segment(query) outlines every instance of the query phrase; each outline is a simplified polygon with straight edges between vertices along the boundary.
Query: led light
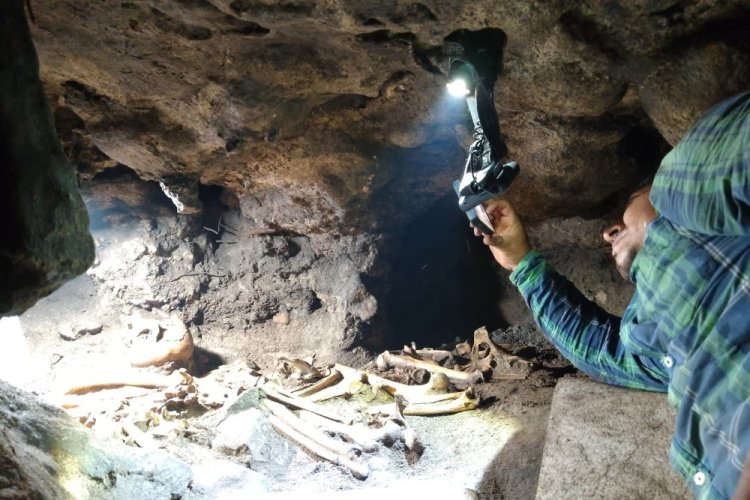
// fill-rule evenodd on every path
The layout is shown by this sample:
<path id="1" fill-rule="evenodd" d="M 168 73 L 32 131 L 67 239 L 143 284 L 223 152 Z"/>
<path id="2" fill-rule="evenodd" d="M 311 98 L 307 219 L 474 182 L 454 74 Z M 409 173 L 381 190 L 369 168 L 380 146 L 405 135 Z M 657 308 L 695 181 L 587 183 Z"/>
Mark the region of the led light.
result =
<path id="1" fill-rule="evenodd" d="M 461 78 L 456 78 L 447 84 L 448 91 L 455 97 L 462 97 L 468 95 L 470 92 L 465 79 Z"/>

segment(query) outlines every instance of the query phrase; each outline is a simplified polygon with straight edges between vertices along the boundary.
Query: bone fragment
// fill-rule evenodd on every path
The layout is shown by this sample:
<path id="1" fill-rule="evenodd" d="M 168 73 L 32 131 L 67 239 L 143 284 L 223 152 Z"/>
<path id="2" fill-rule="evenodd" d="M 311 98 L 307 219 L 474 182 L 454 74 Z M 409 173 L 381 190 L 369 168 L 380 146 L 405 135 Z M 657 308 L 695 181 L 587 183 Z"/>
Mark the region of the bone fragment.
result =
<path id="1" fill-rule="evenodd" d="M 336 385 L 323 390 L 306 398 L 310 401 L 315 402 L 325 401 L 326 400 L 344 396 L 350 396 L 356 393 L 360 390 L 362 383 L 358 380 L 351 380 L 345 379 Z"/>
<path id="2" fill-rule="evenodd" d="M 292 375 L 305 380 L 322 377 L 323 370 L 317 368 L 310 362 L 304 359 L 280 357 L 280 372 L 285 375 Z M 277 314 L 274 318 L 280 315 Z"/>
<path id="3" fill-rule="evenodd" d="M 407 400 L 409 404 L 417 403 L 415 404 L 433 403 L 451 400 L 459 399 L 465 391 L 457 391 L 459 392 L 454 392 L 438 394 L 427 394 L 420 396 Z"/>
<path id="4" fill-rule="evenodd" d="M 416 432 L 412 427 L 407 427 L 404 432 L 404 443 L 407 449 L 408 450 L 414 453 L 417 457 L 421 457 L 423 453 L 425 448 L 422 442 L 420 441 Z"/>
<path id="5" fill-rule="evenodd" d="M 335 369 L 343 374 L 344 379 L 359 379 L 393 396 L 402 396 L 407 400 L 424 401 L 426 397 L 428 401 L 448 399 L 453 397 L 449 394 L 445 394 L 449 385 L 449 379 L 444 373 L 434 372 L 430 374 L 430 379 L 426 384 L 414 385 L 408 385 L 389 380 L 367 371 L 359 370 L 340 364 L 336 364 Z"/>
<path id="6" fill-rule="evenodd" d="M 352 459 L 361 455 L 362 449 L 355 445 L 334 439 L 330 437 L 317 427 L 308 422 L 303 420 L 282 404 L 267 400 L 263 403 L 270 411 L 274 415 L 288 425 L 318 444 L 339 455 L 347 458 Z"/>
<path id="7" fill-rule="evenodd" d="M 325 431 L 342 435 L 359 445 L 365 451 L 371 452 L 377 450 L 379 443 L 389 446 L 402 438 L 402 429 L 400 425 L 388 419 L 380 428 L 371 428 L 360 424 L 346 425 L 331 421 L 312 413 L 304 411 L 300 411 L 298 416 L 302 419 L 318 426 Z"/>
<path id="8" fill-rule="evenodd" d="M 431 358 L 425 358 L 419 354 L 414 343 L 410 346 L 404 345 L 402 352 L 406 356 L 421 360 L 432 365 L 439 365 L 439 363 Z"/>
<path id="9" fill-rule="evenodd" d="M 385 359 L 382 355 L 379 355 L 376 359 L 376 366 L 379 371 L 383 372 L 387 371 L 390 367 Z"/>
<path id="10" fill-rule="evenodd" d="M 288 424 L 273 413 L 269 417 L 269 421 L 278 432 L 307 449 L 311 452 L 320 457 L 333 463 L 346 467 L 351 470 L 354 476 L 359 479 L 366 479 L 369 474 L 369 469 L 366 464 L 356 462 L 344 456 L 338 454 L 325 447 Z"/>
<path id="11" fill-rule="evenodd" d="M 403 415 L 424 416 L 450 414 L 476 409 L 481 398 L 475 396 L 472 389 L 470 388 L 461 392 L 459 397 L 443 401 L 419 403 L 411 402 L 403 409 Z"/>
<path id="12" fill-rule="evenodd" d="M 136 367 L 158 366 L 173 362 L 178 363 L 183 366 L 191 366 L 194 349 L 193 337 L 183 322 L 175 317 L 171 316 L 167 318 L 145 327 L 134 321 L 134 325 L 146 333 L 145 337 L 137 336 L 133 340 L 133 344 L 129 356 L 131 364 Z"/>
<path id="13" fill-rule="evenodd" d="M 349 396 L 354 394 L 360 389 L 365 377 L 364 372 L 359 371 L 342 365 L 335 365 L 333 369 L 344 377 L 336 384 L 325 388 L 305 398 L 311 401 L 317 402 L 342 396 Z"/>
<path id="14" fill-rule="evenodd" d="M 150 436 L 136 427 L 136 426 L 131 423 L 126 423 L 122 425 L 122 432 L 127 436 L 136 444 L 141 448 L 159 449 L 158 443 Z"/>
<path id="15" fill-rule="evenodd" d="M 340 371 L 334 369 L 330 374 L 317 382 L 294 392 L 295 395 L 301 397 L 308 397 L 338 383 L 344 378 Z"/>
<path id="16" fill-rule="evenodd" d="M 266 384 L 260 389 L 266 394 L 269 399 L 295 408 L 307 410 L 327 418 L 331 420 L 347 424 L 351 423 L 351 419 L 342 416 L 314 402 L 292 395 L 284 395 Z"/>
<path id="17" fill-rule="evenodd" d="M 407 401 L 421 399 L 430 394 L 445 392 L 448 386 L 448 379 L 446 375 L 440 372 L 431 374 L 430 379 L 426 384 L 416 385 L 410 385 L 394 382 L 374 374 L 366 372 L 367 382 L 374 387 L 379 388 L 384 391 L 393 396 L 403 396 Z"/>
<path id="18" fill-rule="evenodd" d="M 351 424 L 351 426 L 332 421 L 313 413 L 303 410 L 299 410 L 298 417 L 302 420 L 318 427 L 323 431 L 332 434 L 338 434 L 355 443 L 365 451 L 370 452 L 377 450 L 378 446 L 377 442 L 364 432 L 366 429 L 357 427 Z"/>
<path id="19" fill-rule="evenodd" d="M 388 367 L 399 367 L 422 368 L 434 373 L 442 373 L 446 375 L 451 382 L 463 384 L 471 384 L 479 382 L 483 380 L 483 376 L 481 372 L 477 370 L 475 371 L 465 372 L 439 366 L 422 360 L 396 354 L 392 354 L 388 351 L 385 351 L 378 356 L 377 366 L 381 366 L 381 364 Z"/>
<path id="20" fill-rule="evenodd" d="M 446 350 L 442 350 L 427 348 L 415 350 L 416 354 L 424 359 L 430 359 L 434 361 L 439 364 L 444 362 L 445 360 L 449 359 L 453 356 L 451 352 Z"/>
<path id="21" fill-rule="evenodd" d="M 104 376 L 99 380 L 90 381 L 85 383 L 72 384 L 62 391 L 65 395 L 82 394 L 102 390 L 119 388 L 128 386 L 146 388 L 150 389 L 167 387 L 175 382 L 175 379 L 171 377 L 153 374 L 140 374 L 134 371 L 133 373 L 115 374 L 109 377 Z"/>
<path id="22" fill-rule="evenodd" d="M 452 358 L 453 354 L 447 350 L 440 350 L 429 348 L 418 349 L 413 341 L 410 346 L 405 345 L 402 350 L 403 354 L 417 359 L 421 359 L 427 362 L 441 365 L 448 359 Z"/>
<path id="23" fill-rule="evenodd" d="M 485 327 L 481 327 L 474 332 L 474 342 L 471 351 L 471 362 L 466 367 L 468 370 L 491 374 L 493 379 L 500 380 L 522 380 L 526 378 L 532 366 L 532 363 L 518 356 L 511 354 L 508 350 L 497 344 L 490 338 L 489 333 Z M 480 346 L 486 345 L 489 352 L 484 353 Z"/>

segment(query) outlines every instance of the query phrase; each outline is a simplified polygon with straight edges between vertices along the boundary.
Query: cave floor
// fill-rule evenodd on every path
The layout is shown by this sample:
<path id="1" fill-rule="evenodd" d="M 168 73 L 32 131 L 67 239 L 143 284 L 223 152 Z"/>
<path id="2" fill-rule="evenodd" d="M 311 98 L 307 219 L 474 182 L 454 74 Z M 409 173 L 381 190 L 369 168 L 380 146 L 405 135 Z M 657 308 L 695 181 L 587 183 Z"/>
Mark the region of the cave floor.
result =
<path id="1" fill-rule="evenodd" d="M 401 495 L 411 491 L 418 494 L 434 490 L 443 493 L 437 498 L 534 498 L 542 456 L 551 399 L 557 378 L 566 365 L 552 350 L 525 349 L 539 366 L 526 380 L 496 381 L 475 386 L 483 401 L 478 409 L 452 415 L 427 417 L 407 416 L 406 421 L 416 432 L 426 450 L 416 462 L 409 463 L 402 442 L 364 454 L 361 458 L 371 471 L 367 480 L 356 479 L 347 469 L 313 457 L 296 447 L 271 445 L 271 459 L 251 461 L 243 449 L 217 450 L 215 428 L 206 424 L 219 409 L 203 414 L 184 410 L 178 418 L 159 419 L 148 409 L 165 391 L 127 388 L 101 391 L 96 403 L 76 404 L 68 411 L 103 439 L 116 439 L 132 446 L 163 448 L 188 464 L 193 472 L 188 498 L 224 498 L 253 491 L 262 497 L 297 498 L 302 494 L 331 498 L 381 496 L 390 492 Z M 127 332 L 114 327 L 121 319 L 118 311 L 99 299 L 89 276 L 76 278 L 20 317 L 17 345 L 26 347 L 13 356 L 22 369 L 16 370 L 13 382 L 42 396 L 46 400 L 60 404 L 64 388 L 101 377 L 102 373 L 124 365 Z M 233 360 L 224 360 L 224 364 L 203 372 L 204 379 L 236 389 L 237 384 L 251 385 L 258 373 L 247 366 L 254 352 L 237 351 Z M 71 321 L 101 333 L 85 333 L 70 341 L 59 335 Z M 353 414 L 363 411 L 360 400 L 339 398 L 329 403 Z M 152 370 L 142 369 L 145 376 L 160 376 Z M 266 376 L 276 367 L 259 368 Z M 201 339 L 195 339 L 197 350 L 201 350 Z M 133 430 L 134 425 L 145 432 Z"/>

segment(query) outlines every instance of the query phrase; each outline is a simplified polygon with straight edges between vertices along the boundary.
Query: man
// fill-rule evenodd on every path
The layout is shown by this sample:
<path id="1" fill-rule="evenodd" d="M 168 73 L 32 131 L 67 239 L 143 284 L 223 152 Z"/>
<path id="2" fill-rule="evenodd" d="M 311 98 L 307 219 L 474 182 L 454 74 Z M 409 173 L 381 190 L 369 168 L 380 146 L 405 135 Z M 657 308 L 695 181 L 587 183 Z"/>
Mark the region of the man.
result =
<path id="1" fill-rule="evenodd" d="M 498 263 L 512 272 L 509 279 L 518 287 L 544 333 L 573 364 L 597 380 L 626 387 L 668 392 L 668 399 L 678 410 L 670 453 L 671 464 L 687 479 L 696 498 L 750 498 L 750 267 L 750 91 L 723 102 L 702 118 L 664 159 L 651 186 L 637 190 L 630 198 L 621 222 L 604 231 L 604 238 L 610 245 L 619 272 L 636 285 L 636 291 L 622 318 L 611 315 L 591 302 L 530 247 L 522 223 L 508 202 L 494 199 L 485 206 L 496 234 L 482 236 Z"/>

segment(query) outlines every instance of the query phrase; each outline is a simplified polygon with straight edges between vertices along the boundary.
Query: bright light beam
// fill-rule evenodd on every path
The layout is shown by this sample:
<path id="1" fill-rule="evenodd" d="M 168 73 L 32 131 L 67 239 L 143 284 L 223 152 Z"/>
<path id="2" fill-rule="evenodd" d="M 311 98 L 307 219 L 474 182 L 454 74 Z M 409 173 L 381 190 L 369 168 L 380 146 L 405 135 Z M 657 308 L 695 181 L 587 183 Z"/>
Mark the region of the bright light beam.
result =
<path id="1" fill-rule="evenodd" d="M 18 316 L 0 318 L 0 341 L 4 347 L 0 350 L 0 379 L 25 390 L 31 378 L 31 360 L 26 339 L 24 335 L 20 319 Z"/>
<path id="2" fill-rule="evenodd" d="M 446 85 L 448 90 L 450 94 L 456 97 L 464 97 L 470 93 L 466 80 L 462 78 L 457 78 L 451 81 Z"/>

